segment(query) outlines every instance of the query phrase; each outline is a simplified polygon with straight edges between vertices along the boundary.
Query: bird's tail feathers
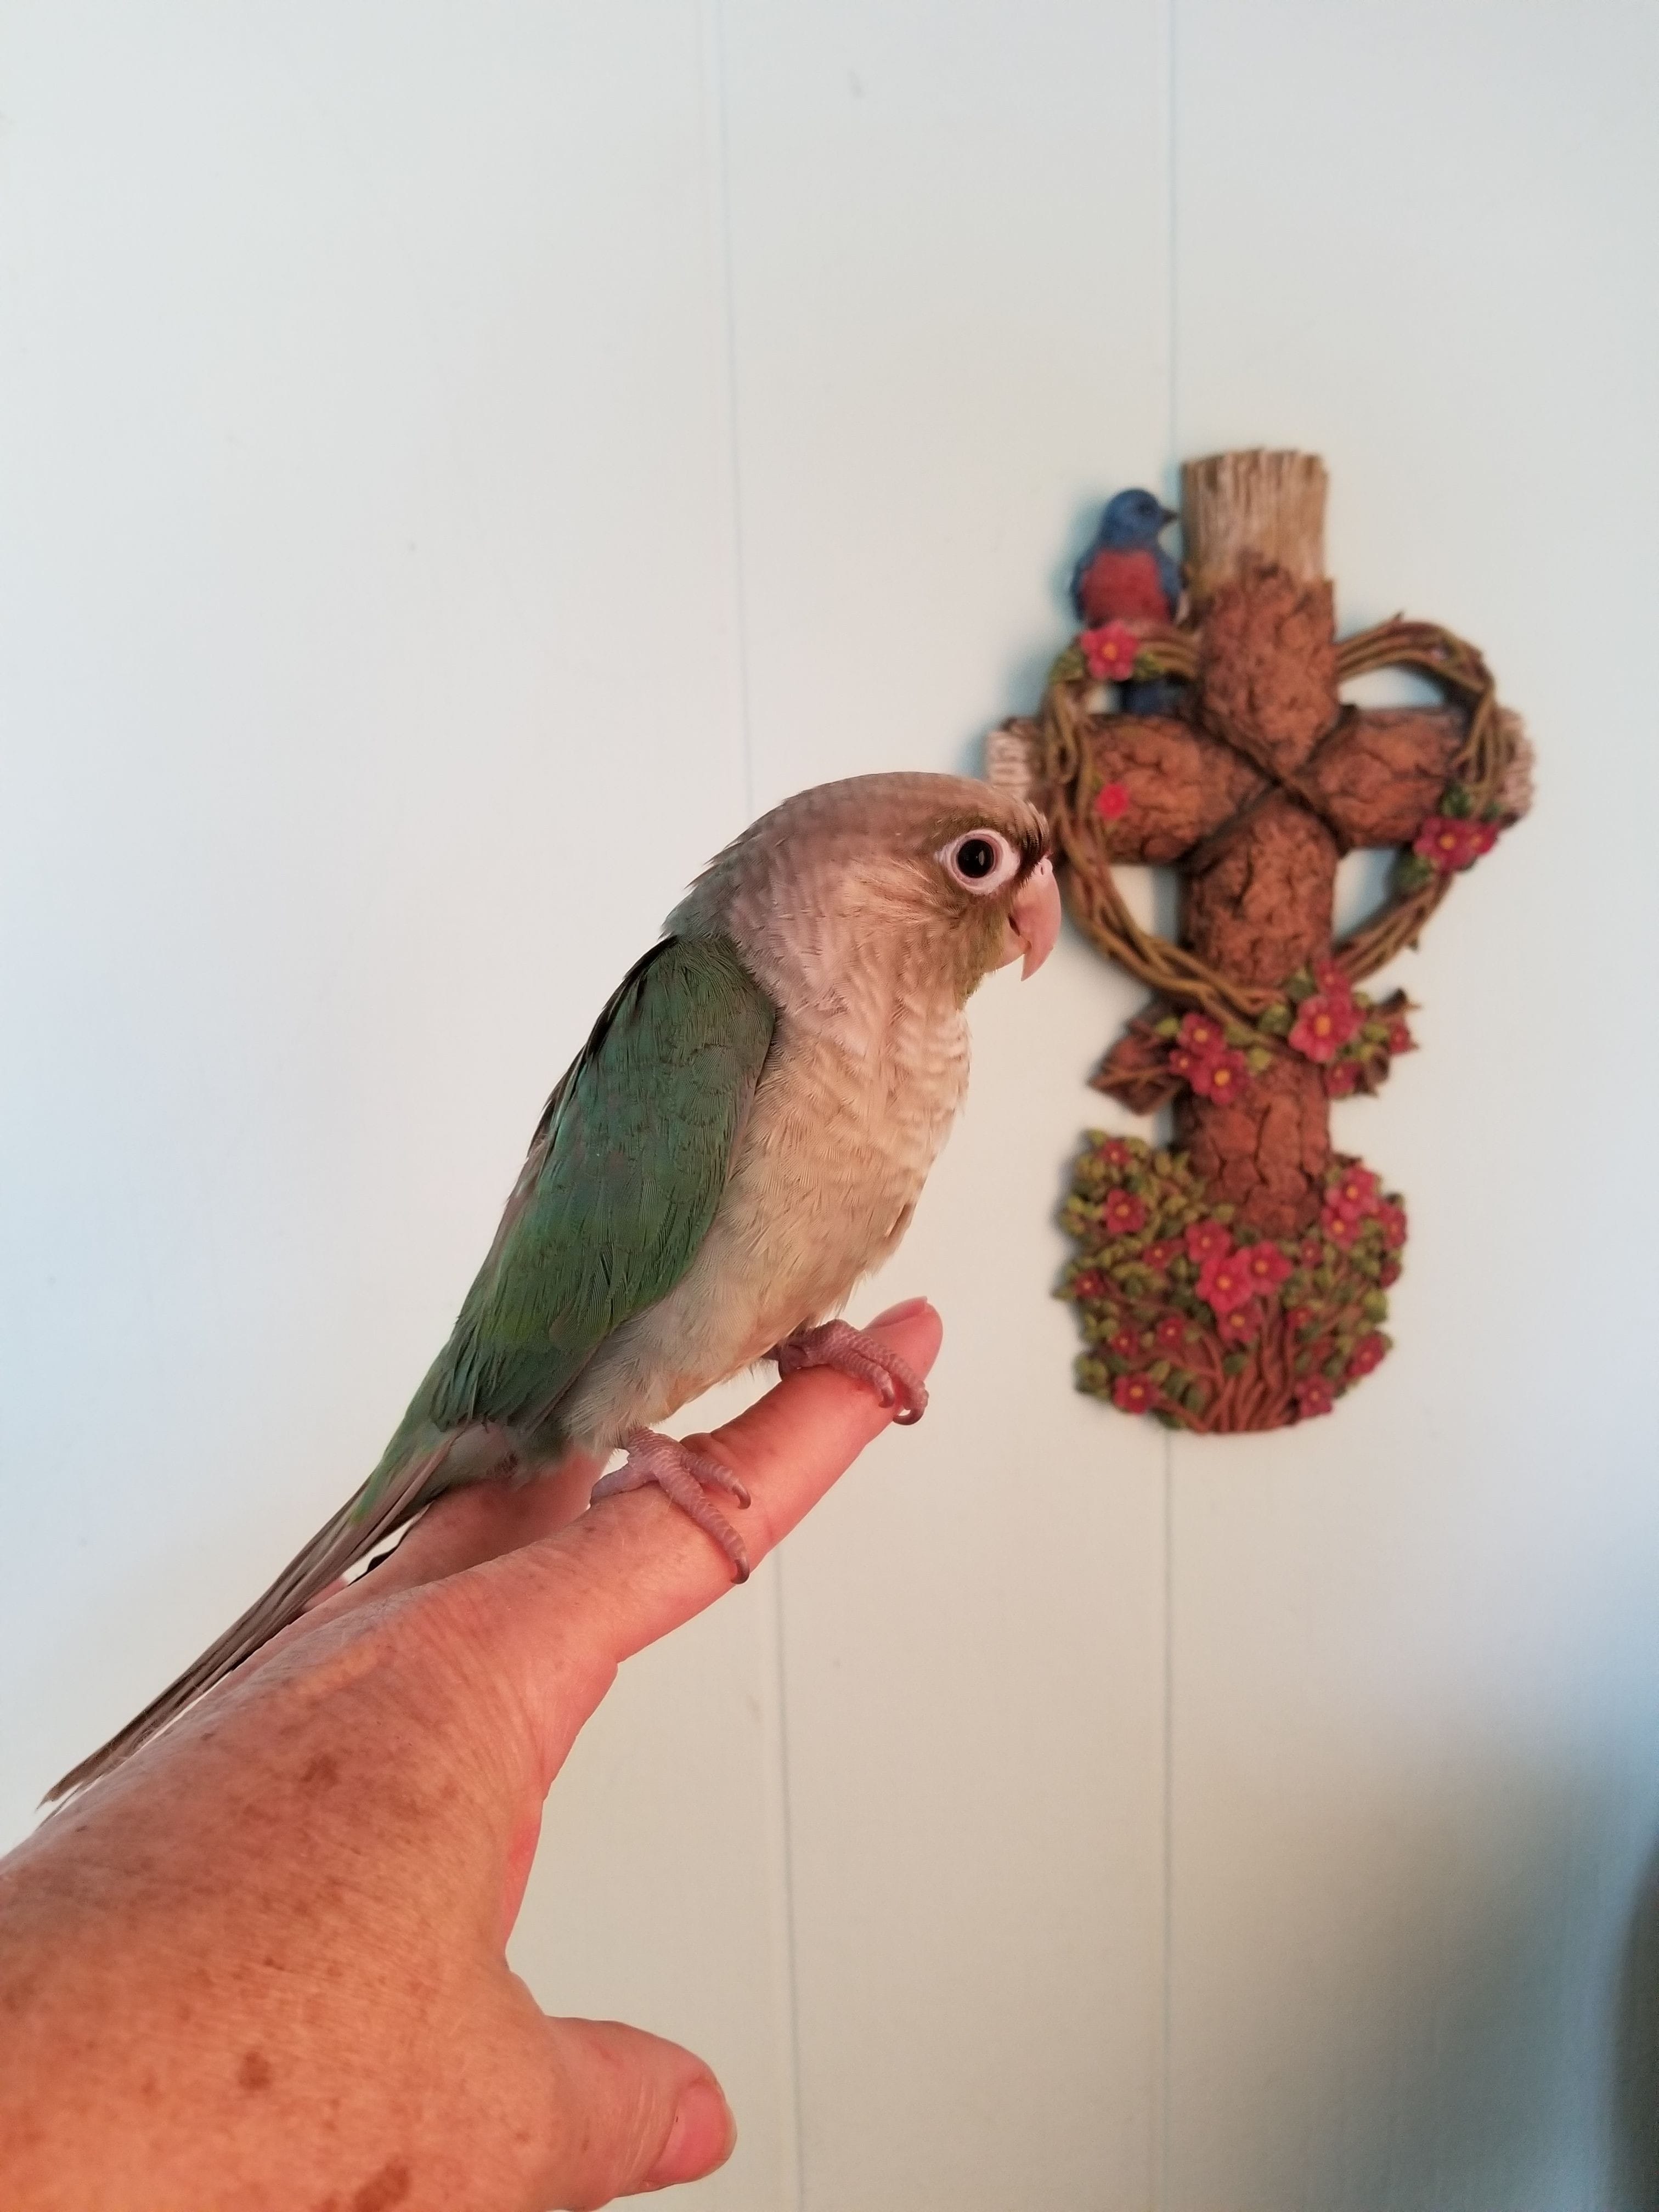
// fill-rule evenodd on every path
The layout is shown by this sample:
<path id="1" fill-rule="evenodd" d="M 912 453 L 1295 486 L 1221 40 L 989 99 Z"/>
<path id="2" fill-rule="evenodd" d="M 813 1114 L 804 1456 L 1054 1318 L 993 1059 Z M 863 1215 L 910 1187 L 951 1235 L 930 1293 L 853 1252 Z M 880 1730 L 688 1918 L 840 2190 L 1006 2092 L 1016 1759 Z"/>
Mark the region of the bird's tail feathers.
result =
<path id="1" fill-rule="evenodd" d="M 302 1613 L 313 1598 L 447 1486 L 434 1482 L 455 1439 L 451 1432 L 413 1452 L 387 1473 L 380 1469 L 301 1549 L 267 1590 L 185 1671 L 112 1738 L 57 1782 L 41 1802 L 52 1804 L 114 1768 Z"/>

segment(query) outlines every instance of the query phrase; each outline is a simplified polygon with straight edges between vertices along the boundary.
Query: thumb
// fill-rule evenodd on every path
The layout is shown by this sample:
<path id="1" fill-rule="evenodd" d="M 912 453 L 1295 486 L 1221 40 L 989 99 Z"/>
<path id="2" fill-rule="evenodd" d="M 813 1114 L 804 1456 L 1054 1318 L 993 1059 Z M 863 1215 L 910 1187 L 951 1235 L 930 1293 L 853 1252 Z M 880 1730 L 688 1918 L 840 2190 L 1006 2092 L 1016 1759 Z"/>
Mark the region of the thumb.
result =
<path id="1" fill-rule="evenodd" d="M 717 2081 L 701 2058 L 676 2045 L 619 2022 L 544 2018 L 542 2043 L 544 2108 L 551 2124 L 541 2185 L 548 2193 L 538 2201 L 581 2212 L 621 2196 L 697 2179 L 725 2162 L 736 2142 L 736 2126 Z"/>

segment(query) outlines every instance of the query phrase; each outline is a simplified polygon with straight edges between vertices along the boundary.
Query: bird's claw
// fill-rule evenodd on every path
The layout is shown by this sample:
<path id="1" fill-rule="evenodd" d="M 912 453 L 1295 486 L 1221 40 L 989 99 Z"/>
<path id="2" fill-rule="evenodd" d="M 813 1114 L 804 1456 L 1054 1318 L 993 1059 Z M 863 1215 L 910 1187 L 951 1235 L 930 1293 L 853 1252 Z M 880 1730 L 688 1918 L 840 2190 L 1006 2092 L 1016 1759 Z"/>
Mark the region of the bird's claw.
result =
<path id="1" fill-rule="evenodd" d="M 750 1571 L 747 1553 L 738 1535 L 706 1493 L 720 1490 L 732 1498 L 741 1510 L 750 1505 L 750 1493 L 736 1474 L 710 1453 L 653 1431 L 641 1429 L 630 1431 L 621 1440 L 628 1455 L 623 1465 L 604 1477 L 593 1486 L 589 1503 L 651 1486 L 658 1487 L 720 1547 L 732 1565 L 735 1582 L 745 1582 Z"/>
<path id="2" fill-rule="evenodd" d="M 781 1376 L 814 1367 L 827 1367 L 872 1384 L 883 1407 L 892 1410 L 895 1423 L 910 1425 L 921 1419 L 929 1401 L 926 1387 L 913 1368 L 884 1341 L 840 1320 L 799 1330 L 771 1350 Z"/>

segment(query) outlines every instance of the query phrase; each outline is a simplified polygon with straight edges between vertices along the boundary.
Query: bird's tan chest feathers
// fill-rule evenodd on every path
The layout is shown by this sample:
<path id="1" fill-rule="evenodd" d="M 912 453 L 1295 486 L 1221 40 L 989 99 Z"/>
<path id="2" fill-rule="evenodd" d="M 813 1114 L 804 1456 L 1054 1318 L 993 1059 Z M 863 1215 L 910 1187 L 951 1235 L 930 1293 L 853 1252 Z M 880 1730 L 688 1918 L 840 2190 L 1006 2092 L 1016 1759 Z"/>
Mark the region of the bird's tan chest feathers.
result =
<path id="1" fill-rule="evenodd" d="M 881 1261 L 901 1238 L 968 1085 L 969 1035 L 961 1007 L 899 998 L 871 1020 L 782 1018 L 738 1145 L 732 1173 L 714 1221 L 686 1275 L 662 1301 L 624 1327 L 601 1352 L 580 1390 L 580 1426 L 598 1443 L 630 1425 L 657 1423 L 699 1391 L 754 1363 L 795 1328 L 838 1311 L 861 1276 Z"/>

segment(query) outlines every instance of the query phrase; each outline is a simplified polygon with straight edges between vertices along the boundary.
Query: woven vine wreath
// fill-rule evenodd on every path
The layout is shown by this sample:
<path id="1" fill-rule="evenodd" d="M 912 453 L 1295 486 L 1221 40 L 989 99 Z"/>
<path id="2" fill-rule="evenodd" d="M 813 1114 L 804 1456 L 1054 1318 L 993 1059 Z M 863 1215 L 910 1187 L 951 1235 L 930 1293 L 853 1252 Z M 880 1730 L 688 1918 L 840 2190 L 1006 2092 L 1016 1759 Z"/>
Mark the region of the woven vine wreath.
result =
<path id="1" fill-rule="evenodd" d="M 1531 749 L 1474 648 L 1437 625 L 1397 618 L 1338 643 L 1322 557 L 1325 469 L 1310 455 L 1254 453 L 1218 455 L 1182 471 L 1188 589 L 1176 622 L 1138 613 L 1089 623 L 1053 665 L 1039 717 L 1008 721 L 988 740 L 988 774 L 1030 795 L 1050 816 L 1070 911 L 1097 948 L 1154 992 L 1091 1080 L 1139 1113 L 1174 1105 L 1176 1146 L 1090 1133 L 1061 1218 L 1079 1249 L 1059 1291 L 1077 1306 L 1085 1338 L 1079 1384 L 1120 1407 L 1204 1433 L 1266 1430 L 1327 1411 L 1389 1350 L 1382 1324 L 1407 1234 L 1404 1206 L 1360 1161 L 1331 1148 L 1329 1102 L 1380 1087 L 1396 1054 L 1413 1048 L 1403 993 L 1376 1000 L 1358 987 L 1419 937 L 1450 888 L 1528 805 Z M 1364 927 L 1334 942 L 1335 869 L 1345 853 L 1362 848 L 1396 848 L 1392 895 Z M 1174 866 L 1183 878 L 1180 942 L 1143 930 L 1124 904 L 1112 868 L 1127 863 Z M 1340 685 L 1381 668 L 1409 668 L 1431 679 L 1443 705 L 1361 710 L 1341 701 Z"/>

